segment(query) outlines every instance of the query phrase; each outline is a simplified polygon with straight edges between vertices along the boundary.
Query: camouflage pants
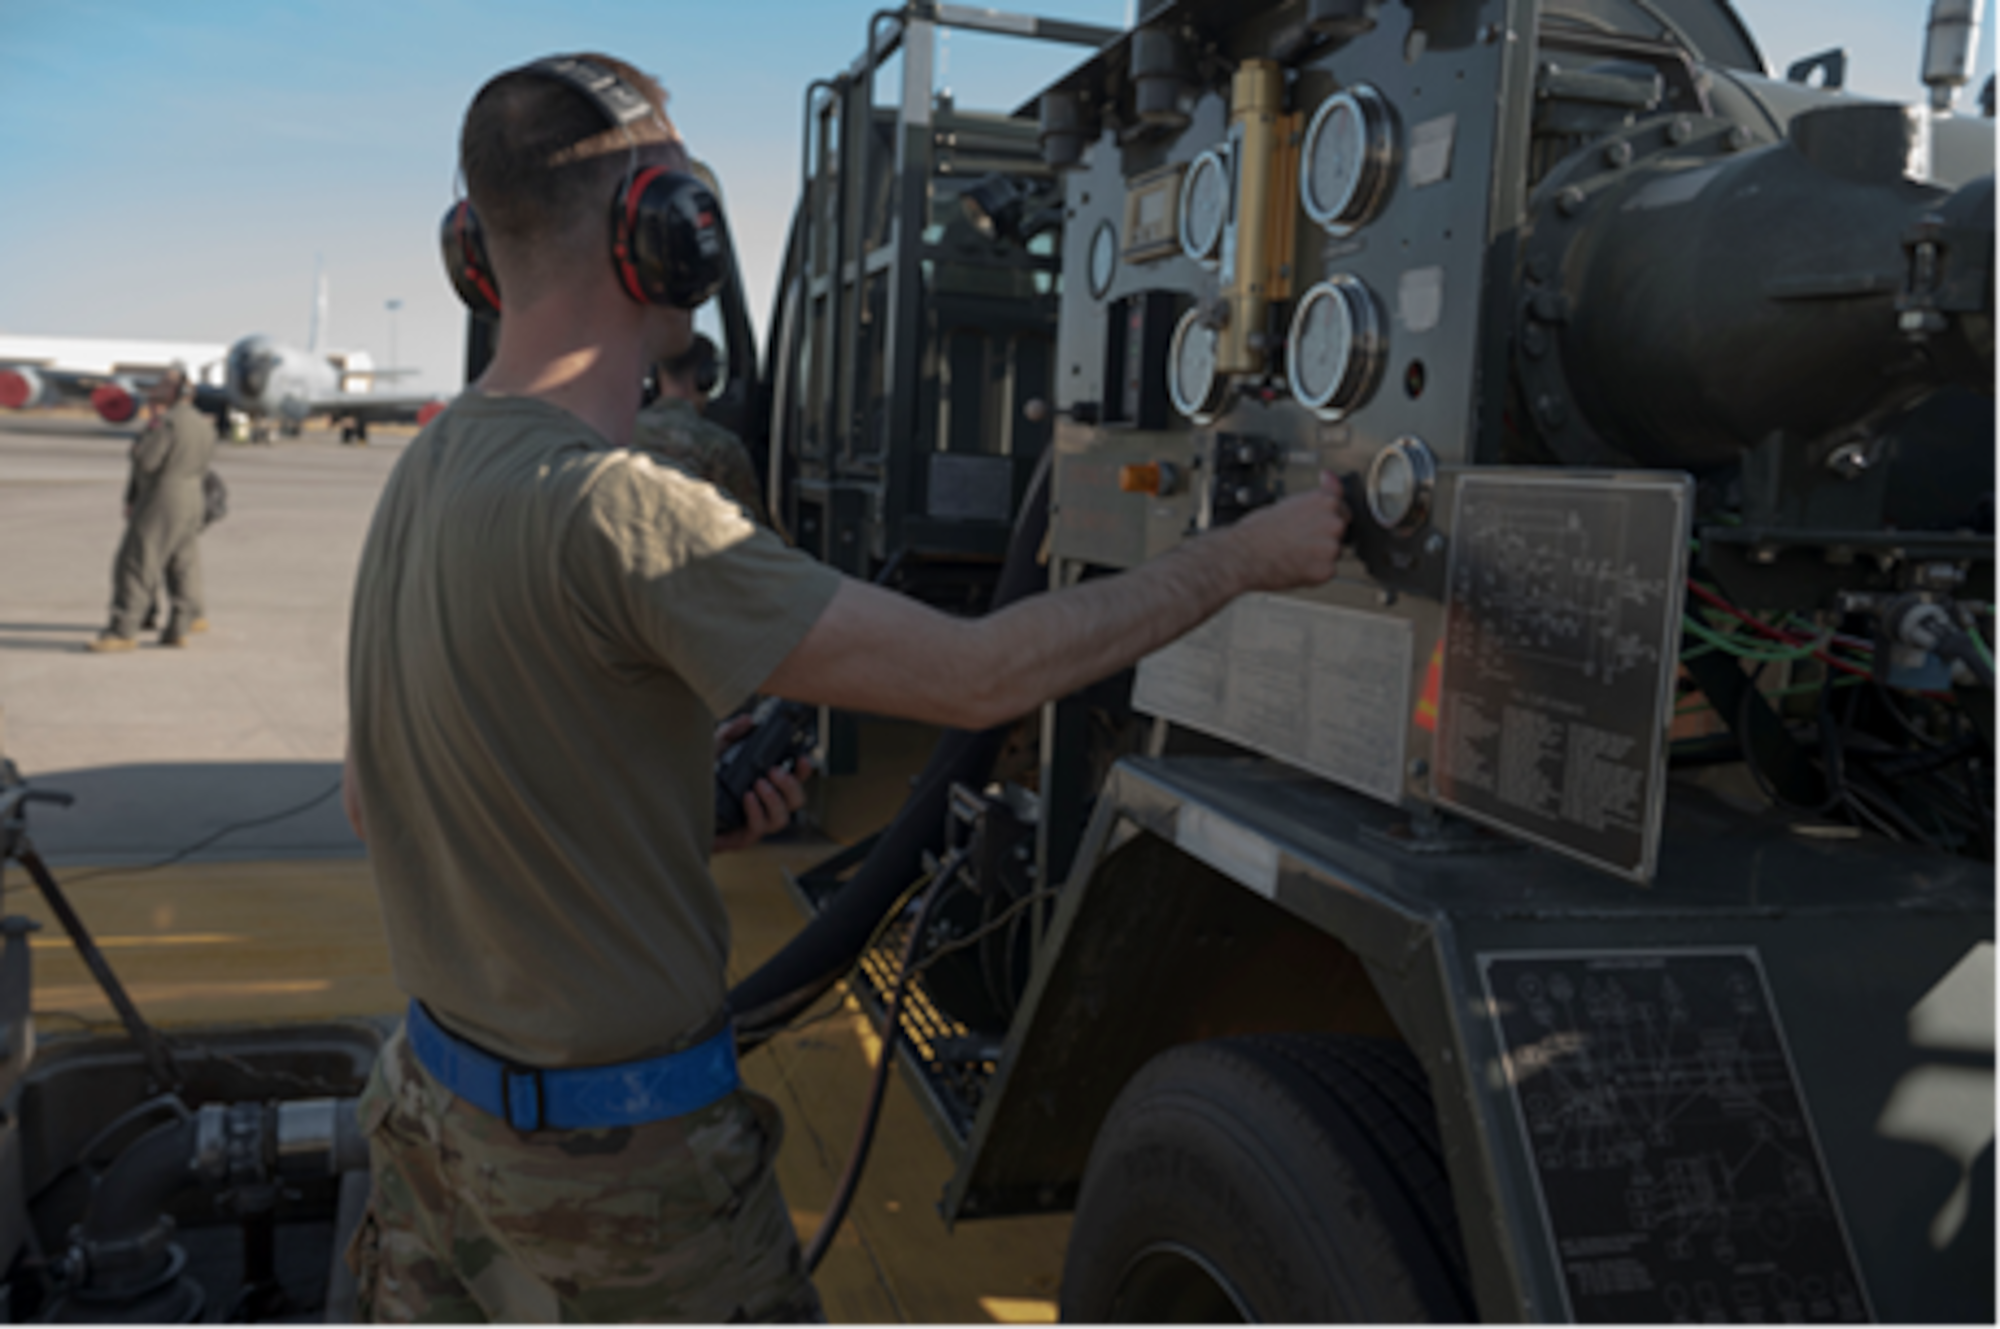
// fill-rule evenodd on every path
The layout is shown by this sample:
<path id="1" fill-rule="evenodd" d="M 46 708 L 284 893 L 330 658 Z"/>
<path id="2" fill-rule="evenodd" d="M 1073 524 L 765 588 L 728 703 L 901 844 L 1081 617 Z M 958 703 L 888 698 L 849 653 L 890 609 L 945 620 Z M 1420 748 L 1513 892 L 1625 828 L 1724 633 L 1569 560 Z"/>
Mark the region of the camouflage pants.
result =
<path id="1" fill-rule="evenodd" d="M 424 1070 L 399 1030 L 386 1045 L 360 1102 L 360 1118 L 370 1138 L 373 1186 L 371 1204 L 347 1254 L 359 1283 L 359 1318 L 379 1322 L 817 1321 L 824 1318 L 772 1167 L 783 1127 L 775 1104 L 747 1090 L 685 1116 L 631 1128 L 523 1133 L 448 1093 Z"/>

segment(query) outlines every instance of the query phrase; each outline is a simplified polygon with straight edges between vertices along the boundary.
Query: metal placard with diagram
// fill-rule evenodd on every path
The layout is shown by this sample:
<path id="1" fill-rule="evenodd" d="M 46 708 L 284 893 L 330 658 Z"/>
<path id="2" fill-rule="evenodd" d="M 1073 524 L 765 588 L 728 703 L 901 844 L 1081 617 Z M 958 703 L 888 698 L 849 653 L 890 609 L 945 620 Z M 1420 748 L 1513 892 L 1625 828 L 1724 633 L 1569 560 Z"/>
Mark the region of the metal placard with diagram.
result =
<path id="1" fill-rule="evenodd" d="M 1648 881 L 1656 868 L 1664 798 L 1665 750 L 1684 596 L 1691 480 L 1677 473 L 1598 477 L 1494 470 L 1461 475 L 1456 486 L 1433 778 L 1436 800 L 1456 811 L 1634 880 Z"/>
<path id="2" fill-rule="evenodd" d="M 1563 1290 L 1570 1316 L 1580 1323 L 1724 1321 L 1857 1322 L 1871 1319 L 1868 1300 L 1760 958 L 1754 947 L 1712 951 L 1504 952 L 1480 956 L 1481 972 L 1544 1222 L 1563 1271 Z"/>

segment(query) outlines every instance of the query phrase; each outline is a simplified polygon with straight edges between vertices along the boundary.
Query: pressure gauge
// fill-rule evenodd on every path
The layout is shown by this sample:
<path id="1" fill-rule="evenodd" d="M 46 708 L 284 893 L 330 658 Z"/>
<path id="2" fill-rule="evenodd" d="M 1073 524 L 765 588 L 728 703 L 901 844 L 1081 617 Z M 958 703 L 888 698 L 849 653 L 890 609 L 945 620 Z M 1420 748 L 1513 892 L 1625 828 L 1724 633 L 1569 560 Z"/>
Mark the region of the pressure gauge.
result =
<path id="1" fill-rule="evenodd" d="M 1227 397 L 1227 380 L 1218 373 L 1214 330 L 1202 321 L 1200 309 L 1188 310 L 1179 322 L 1172 337 L 1169 355 L 1169 391 L 1176 408 L 1196 423 L 1205 425 L 1212 422 Z"/>
<path id="2" fill-rule="evenodd" d="M 1384 320 L 1375 299 L 1362 281 L 1341 273 L 1311 288 L 1297 303 L 1287 341 L 1287 374 L 1294 398 L 1329 419 L 1339 419 L 1366 403 L 1379 383 L 1387 351 Z"/>
<path id="3" fill-rule="evenodd" d="M 1420 529 L 1428 515 L 1437 473 L 1435 460 L 1426 445 L 1415 436 L 1403 436 L 1381 450 L 1371 464 L 1366 478 L 1365 495 L 1371 514 L 1380 525 L 1399 534 L 1408 535 Z"/>
<path id="4" fill-rule="evenodd" d="M 1117 231 L 1112 222 L 1106 220 L 1099 224 L 1092 236 L 1088 256 L 1088 286 L 1093 298 L 1102 299 L 1110 288 L 1117 266 Z"/>
<path id="5" fill-rule="evenodd" d="M 1206 150 L 1196 158 L 1186 174 L 1180 197 L 1179 232 L 1182 248 L 1188 257 L 1205 264 L 1215 264 L 1228 217 L 1230 186 L 1228 161 L 1224 148 Z"/>
<path id="6" fill-rule="evenodd" d="M 1393 178 L 1396 150 L 1394 117 L 1388 102 L 1370 86 L 1360 85 L 1332 95 L 1320 105 L 1309 126 L 1302 149 L 1301 193 L 1304 210 L 1313 220 L 1335 235 L 1346 235 L 1372 219 L 1380 209 Z"/>

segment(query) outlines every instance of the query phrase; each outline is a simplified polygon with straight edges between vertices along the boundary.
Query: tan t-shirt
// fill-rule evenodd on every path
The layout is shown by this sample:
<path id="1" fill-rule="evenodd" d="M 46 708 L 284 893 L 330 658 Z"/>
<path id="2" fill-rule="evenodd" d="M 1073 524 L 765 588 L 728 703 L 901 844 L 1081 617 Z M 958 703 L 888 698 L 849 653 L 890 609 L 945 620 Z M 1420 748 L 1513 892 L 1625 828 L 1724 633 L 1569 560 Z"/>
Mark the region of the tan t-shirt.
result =
<path id="1" fill-rule="evenodd" d="M 839 574 L 783 544 L 706 484 L 640 451 L 615 448 L 574 415 L 539 400 L 467 393 L 420 434 L 397 464 L 379 502 L 357 574 L 349 654 L 350 734 L 370 852 L 398 983 L 456 1031 L 498 1054 L 538 1066 L 604 1064 L 668 1051 L 712 1027 L 725 1001 L 729 924 L 707 862 L 713 835 L 713 733 L 717 717 L 735 708 L 801 640 L 834 594 Z"/>

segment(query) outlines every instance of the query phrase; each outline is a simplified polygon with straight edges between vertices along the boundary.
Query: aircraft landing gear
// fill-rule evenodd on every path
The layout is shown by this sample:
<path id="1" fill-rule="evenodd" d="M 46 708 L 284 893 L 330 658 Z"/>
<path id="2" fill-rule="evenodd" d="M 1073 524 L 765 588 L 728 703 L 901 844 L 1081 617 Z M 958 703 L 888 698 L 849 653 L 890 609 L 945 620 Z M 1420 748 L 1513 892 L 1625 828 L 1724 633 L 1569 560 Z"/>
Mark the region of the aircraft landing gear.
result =
<path id="1" fill-rule="evenodd" d="M 342 444 L 349 444 L 366 445 L 368 441 L 366 421 L 355 420 L 342 425 L 340 437 Z"/>

